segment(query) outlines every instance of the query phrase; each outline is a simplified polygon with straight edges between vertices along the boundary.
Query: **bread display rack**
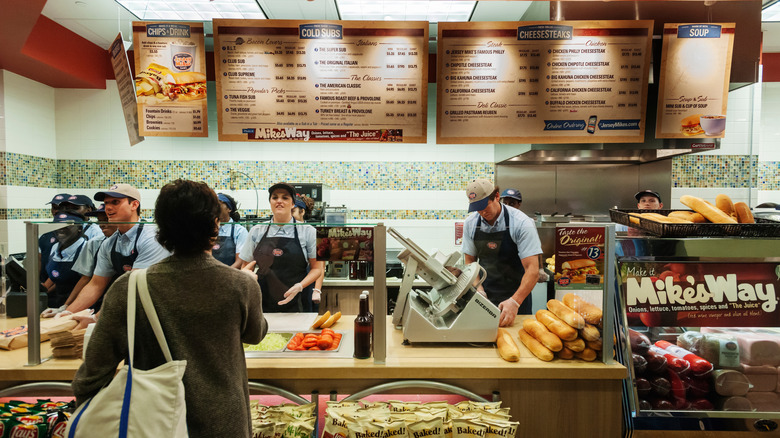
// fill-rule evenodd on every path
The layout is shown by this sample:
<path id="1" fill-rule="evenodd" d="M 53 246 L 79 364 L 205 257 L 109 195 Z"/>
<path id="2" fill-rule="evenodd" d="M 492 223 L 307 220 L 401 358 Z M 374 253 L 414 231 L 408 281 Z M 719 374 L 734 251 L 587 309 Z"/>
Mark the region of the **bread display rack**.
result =
<path id="1" fill-rule="evenodd" d="M 725 236 L 748 237 L 780 237 L 780 222 L 762 218 L 755 218 L 756 223 L 752 224 L 685 223 L 665 223 L 641 217 L 630 216 L 630 213 L 657 213 L 665 215 L 675 211 L 692 211 L 687 209 L 669 210 L 610 209 L 610 218 L 613 222 L 640 229 L 659 237 L 721 237 Z M 631 218 L 638 219 L 639 224 L 631 222 Z"/>

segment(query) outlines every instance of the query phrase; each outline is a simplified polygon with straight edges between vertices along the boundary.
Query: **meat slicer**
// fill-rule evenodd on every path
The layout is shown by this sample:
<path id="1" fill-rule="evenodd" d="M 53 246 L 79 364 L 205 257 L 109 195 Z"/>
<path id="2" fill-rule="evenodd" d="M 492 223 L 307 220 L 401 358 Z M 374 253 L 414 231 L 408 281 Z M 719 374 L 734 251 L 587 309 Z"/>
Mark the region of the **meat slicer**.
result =
<path id="1" fill-rule="evenodd" d="M 412 342 L 492 342 L 496 340 L 500 312 L 496 306 L 476 291 L 475 283 L 481 271 L 483 281 L 487 273 L 477 262 L 466 265 L 456 265 L 462 255 L 457 251 L 447 255 L 437 252 L 431 256 L 424 251 L 416 244 L 391 227 L 387 232 L 406 248 L 397 257 L 404 265 L 404 272 L 393 316 L 393 324 L 398 329 L 402 329 L 405 341 Z M 415 276 L 420 276 L 433 288 L 429 291 L 412 289 Z M 457 276 L 446 267 L 454 267 L 461 273 Z"/>

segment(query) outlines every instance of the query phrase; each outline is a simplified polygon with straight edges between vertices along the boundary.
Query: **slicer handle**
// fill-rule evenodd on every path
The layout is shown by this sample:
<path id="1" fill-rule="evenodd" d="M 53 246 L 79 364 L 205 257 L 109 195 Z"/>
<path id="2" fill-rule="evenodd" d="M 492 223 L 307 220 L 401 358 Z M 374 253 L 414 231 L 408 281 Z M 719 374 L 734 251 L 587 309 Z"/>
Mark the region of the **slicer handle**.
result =
<path id="1" fill-rule="evenodd" d="M 482 273 L 481 278 L 475 287 L 475 289 L 485 281 L 487 274 L 485 268 L 480 265 L 479 264 L 479 268 L 481 272 Z"/>

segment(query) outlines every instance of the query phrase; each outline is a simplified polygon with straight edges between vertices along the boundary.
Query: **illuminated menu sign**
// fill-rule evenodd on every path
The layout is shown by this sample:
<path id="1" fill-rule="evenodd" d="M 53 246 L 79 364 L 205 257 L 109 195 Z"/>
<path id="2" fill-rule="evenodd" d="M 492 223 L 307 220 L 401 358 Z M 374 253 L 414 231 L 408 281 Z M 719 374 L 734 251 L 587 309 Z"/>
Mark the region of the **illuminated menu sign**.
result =
<path id="1" fill-rule="evenodd" d="M 721 138 L 725 136 L 727 102 L 735 27 L 734 23 L 668 24 L 664 27 L 656 134 L 656 138 Z"/>
<path id="2" fill-rule="evenodd" d="M 203 23 L 147 22 L 133 22 L 134 58 L 136 75 L 135 84 L 141 135 L 150 136 L 193 137 L 208 137 L 206 67 Z"/>
<path id="3" fill-rule="evenodd" d="M 439 23 L 437 57 L 437 143 L 554 143 L 643 142 L 648 75 L 651 56 L 652 21 L 630 21 L 522 22 L 499 22 Z"/>
<path id="4" fill-rule="evenodd" d="M 213 19 L 219 128 L 219 141 L 309 141 L 410 142 L 425 143 L 427 139 L 427 82 L 428 22 L 394 22 L 259 20 L 237 20 Z"/>

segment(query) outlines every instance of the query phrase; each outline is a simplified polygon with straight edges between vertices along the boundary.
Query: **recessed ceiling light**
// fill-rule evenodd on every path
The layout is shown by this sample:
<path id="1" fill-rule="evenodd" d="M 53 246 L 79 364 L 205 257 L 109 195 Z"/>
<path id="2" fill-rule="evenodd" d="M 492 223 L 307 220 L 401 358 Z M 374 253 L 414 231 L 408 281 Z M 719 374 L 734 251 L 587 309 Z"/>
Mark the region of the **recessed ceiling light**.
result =
<path id="1" fill-rule="evenodd" d="M 267 18 L 255 0 L 191 0 L 187 1 L 179 0 L 115 0 L 122 6 L 142 20 L 173 20 L 196 21 L 209 21 L 215 18 L 260 19 Z"/>
<path id="2" fill-rule="evenodd" d="M 476 4 L 476 1 L 444 0 L 335 0 L 342 20 L 388 20 L 388 15 L 392 19 L 403 21 L 416 21 L 420 20 L 433 22 L 454 21 L 468 21 Z"/>

